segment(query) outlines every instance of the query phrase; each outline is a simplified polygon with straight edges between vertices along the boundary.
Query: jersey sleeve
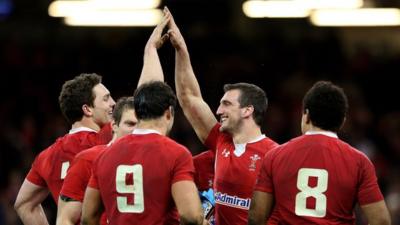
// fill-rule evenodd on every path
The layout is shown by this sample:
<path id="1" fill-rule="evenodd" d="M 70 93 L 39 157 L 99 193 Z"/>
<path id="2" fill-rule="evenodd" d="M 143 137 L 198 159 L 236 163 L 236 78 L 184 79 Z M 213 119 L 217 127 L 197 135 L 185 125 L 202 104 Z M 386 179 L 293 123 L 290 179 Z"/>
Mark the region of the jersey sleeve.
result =
<path id="1" fill-rule="evenodd" d="M 89 180 L 89 182 L 87 186 L 95 189 L 99 189 L 98 186 L 98 181 L 97 177 L 94 172 L 93 170 L 92 173 L 92 174 Z"/>
<path id="2" fill-rule="evenodd" d="M 220 138 L 221 132 L 220 133 L 219 128 L 222 126 L 218 123 L 216 123 L 216 124 L 211 130 L 205 142 L 204 141 L 205 146 L 206 146 L 215 153 L 215 152 L 217 148 L 217 143 L 219 136 Z"/>
<path id="3" fill-rule="evenodd" d="M 359 204 L 362 205 L 368 204 L 376 202 L 383 200 L 383 196 L 381 192 L 378 184 L 374 166 L 370 160 L 364 155 L 361 155 L 361 166 L 359 186 L 358 197 Z"/>
<path id="4" fill-rule="evenodd" d="M 75 158 L 71 166 L 68 171 L 67 176 L 65 177 L 63 185 L 61 190 L 61 194 L 68 197 L 81 202 L 83 201 L 85 191 L 88 183 L 91 176 L 91 171 L 92 163 L 87 160 L 80 158 Z"/>
<path id="5" fill-rule="evenodd" d="M 261 168 L 257 179 L 256 182 L 255 190 L 269 193 L 273 193 L 274 191 L 272 176 L 272 162 L 273 152 L 275 151 L 271 151 L 267 152 L 263 160 Z"/>
<path id="6" fill-rule="evenodd" d="M 195 172 L 192 157 L 189 151 L 185 149 L 183 150 L 178 152 L 173 169 L 172 183 L 179 182 L 177 181 L 187 180 L 194 181 L 194 174 Z"/>
<path id="7" fill-rule="evenodd" d="M 43 168 L 45 161 L 43 161 L 43 156 L 44 152 L 42 152 L 36 157 L 29 172 L 26 177 L 26 179 L 32 183 L 42 187 L 46 187 L 47 186 L 46 182 L 44 178 L 41 174 L 41 169 Z"/>

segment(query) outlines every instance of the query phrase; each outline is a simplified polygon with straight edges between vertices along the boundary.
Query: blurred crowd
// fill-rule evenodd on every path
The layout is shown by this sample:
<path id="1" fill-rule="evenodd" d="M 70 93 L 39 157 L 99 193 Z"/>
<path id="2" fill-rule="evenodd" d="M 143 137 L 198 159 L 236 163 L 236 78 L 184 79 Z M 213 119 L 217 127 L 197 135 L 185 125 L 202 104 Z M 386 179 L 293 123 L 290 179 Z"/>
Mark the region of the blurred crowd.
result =
<path id="1" fill-rule="evenodd" d="M 338 136 L 368 155 L 374 164 L 378 175 L 379 183 L 391 212 L 393 224 L 400 225 L 400 142 L 400 104 L 398 100 L 398 67 L 400 60 L 400 55 L 374 55 L 362 45 L 351 55 L 345 55 L 340 42 L 334 33 L 329 32 L 319 36 L 306 36 L 293 40 L 279 33 L 266 35 L 259 38 L 244 40 L 234 36 L 228 38 L 217 31 L 213 35 L 203 36 L 200 31 L 194 29 L 182 31 L 189 34 L 188 45 L 192 55 L 193 65 L 205 98 L 215 111 L 223 92 L 221 84 L 237 82 L 252 82 L 264 88 L 269 98 L 269 107 L 263 129 L 266 134 L 280 144 L 300 134 L 300 125 L 302 97 L 307 89 L 317 80 L 324 79 L 331 80 L 345 89 L 350 101 L 350 109 L 343 132 Z M 142 55 L 145 39 L 150 30 L 143 29 L 143 36 L 133 32 L 127 35 L 115 30 L 107 34 L 92 32 L 88 32 L 82 37 L 74 39 L 74 33 L 64 34 L 68 37 L 60 40 L 55 33 L 47 33 L 41 36 L 40 40 L 27 42 L 19 36 L 1 37 L 0 48 L 0 92 L 1 96 L 0 117 L 0 224 L 17 225 L 21 223 L 13 209 L 15 198 L 21 184 L 35 156 L 57 138 L 68 132 L 69 126 L 63 118 L 58 107 L 58 94 L 64 81 L 72 78 L 82 72 L 96 72 L 103 76 L 103 81 L 110 90 L 115 100 L 122 95 L 131 95 L 138 79 L 142 63 Z M 179 111 L 171 136 L 179 142 L 186 145 L 195 155 L 204 149 L 184 117 Z M 160 51 L 167 82 L 173 86 L 174 51 L 168 46 Z M 56 206 L 49 200 L 45 205 L 50 221 L 54 221 Z M 366 224 L 361 216 L 357 224 Z M 198 34 L 191 37 L 191 32 Z"/>

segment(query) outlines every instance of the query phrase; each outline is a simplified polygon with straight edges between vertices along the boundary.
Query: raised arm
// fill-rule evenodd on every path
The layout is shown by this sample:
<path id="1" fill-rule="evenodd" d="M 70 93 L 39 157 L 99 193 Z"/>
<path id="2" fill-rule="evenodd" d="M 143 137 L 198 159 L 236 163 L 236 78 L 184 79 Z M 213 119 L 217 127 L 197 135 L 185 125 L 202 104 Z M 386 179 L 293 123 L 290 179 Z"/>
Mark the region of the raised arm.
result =
<path id="1" fill-rule="evenodd" d="M 49 194 L 48 190 L 45 188 L 34 184 L 25 179 L 21 187 L 16 200 L 14 207 L 23 223 L 23 224 L 28 225 L 47 225 L 49 224 L 41 204 Z"/>
<path id="2" fill-rule="evenodd" d="M 168 23 L 170 19 L 170 13 L 164 10 L 164 16 L 162 22 L 156 26 L 148 40 L 145 47 L 144 52 L 144 59 L 142 71 L 138 83 L 138 88 L 142 84 L 151 81 L 164 81 L 164 77 L 162 67 L 159 58 L 157 50 L 161 47 L 168 38 L 168 34 L 162 35 L 163 30 Z"/>
<path id="3" fill-rule="evenodd" d="M 170 40 L 175 49 L 176 54 L 175 71 L 175 85 L 178 99 L 186 117 L 193 127 L 197 135 L 202 142 L 204 142 L 208 136 L 209 133 L 217 122 L 215 117 L 208 104 L 203 100 L 198 82 L 196 78 L 191 64 L 188 50 L 186 44 L 182 35 L 174 20 L 172 14 L 169 23 L 169 30 L 168 32 Z"/>

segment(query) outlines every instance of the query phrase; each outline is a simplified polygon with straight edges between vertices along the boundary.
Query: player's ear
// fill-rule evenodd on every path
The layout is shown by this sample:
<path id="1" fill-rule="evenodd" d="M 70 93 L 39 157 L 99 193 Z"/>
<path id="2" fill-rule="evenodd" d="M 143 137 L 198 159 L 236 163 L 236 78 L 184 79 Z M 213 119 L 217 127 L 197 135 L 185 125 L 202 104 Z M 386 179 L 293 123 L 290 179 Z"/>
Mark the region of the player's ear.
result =
<path id="1" fill-rule="evenodd" d="M 306 124 L 309 124 L 311 122 L 310 118 L 309 111 L 310 110 L 306 109 L 304 111 L 305 116 L 305 120 Z"/>
<path id="2" fill-rule="evenodd" d="M 254 111 L 254 107 L 253 105 L 249 105 L 249 106 L 244 107 L 242 113 L 242 115 L 243 117 L 247 117 L 251 116 Z"/>
<path id="3" fill-rule="evenodd" d="M 92 107 L 88 106 L 90 105 L 84 104 L 82 107 L 83 114 L 86 116 L 90 116 L 89 117 L 93 115 L 93 111 Z"/>
<path id="4" fill-rule="evenodd" d="M 111 123 L 113 132 L 115 133 L 119 126 L 118 125 L 114 119 L 111 121 Z"/>
<path id="5" fill-rule="evenodd" d="M 346 116 L 345 118 L 344 116 L 343 121 L 339 129 L 343 129 L 342 128 L 344 125 L 346 121 Z"/>

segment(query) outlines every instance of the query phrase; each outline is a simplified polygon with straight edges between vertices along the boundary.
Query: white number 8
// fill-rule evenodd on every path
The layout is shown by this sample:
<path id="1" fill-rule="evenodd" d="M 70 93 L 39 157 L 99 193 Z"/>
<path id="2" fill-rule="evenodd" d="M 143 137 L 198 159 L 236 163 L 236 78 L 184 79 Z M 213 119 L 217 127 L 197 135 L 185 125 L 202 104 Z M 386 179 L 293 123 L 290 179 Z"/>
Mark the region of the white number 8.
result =
<path id="1" fill-rule="evenodd" d="M 125 194 L 134 194 L 134 204 L 128 204 L 127 197 L 119 196 L 117 198 L 117 207 L 120 213 L 142 213 L 144 210 L 143 182 L 143 169 L 141 164 L 131 165 L 118 165 L 116 173 L 116 189 L 118 193 Z M 133 184 L 129 185 L 126 184 L 126 174 L 133 174 Z"/>
<path id="2" fill-rule="evenodd" d="M 322 194 L 327 190 L 328 184 L 328 172 L 323 169 L 317 169 L 303 168 L 299 170 L 297 180 L 297 188 L 301 191 L 296 195 L 295 210 L 295 214 L 299 216 L 309 216 L 321 218 L 325 216 L 326 214 L 327 200 L 326 195 Z M 315 209 L 308 209 L 306 206 L 306 201 L 308 197 L 312 197 L 316 199 Z M 308 186 L 309 177 L 317 177 L 317 187 L 312 187 Z"/>

